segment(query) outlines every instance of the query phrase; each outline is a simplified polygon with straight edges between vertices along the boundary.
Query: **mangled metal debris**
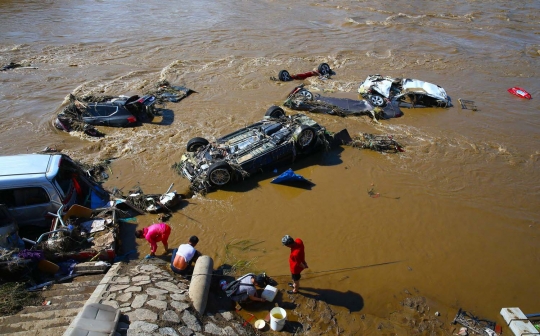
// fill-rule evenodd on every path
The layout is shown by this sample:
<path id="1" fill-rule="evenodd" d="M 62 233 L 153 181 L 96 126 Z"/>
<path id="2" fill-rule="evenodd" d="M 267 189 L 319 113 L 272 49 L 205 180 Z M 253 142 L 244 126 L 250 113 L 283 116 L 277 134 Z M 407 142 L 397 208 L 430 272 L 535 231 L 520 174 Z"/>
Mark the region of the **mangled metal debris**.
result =
<path id="1" fill-rule="evenodd" d="M 146 212 L 152 213 L 163 212 L 171 212 L 180 204 L 181 200 L 185 198 L 185 196 L 176 192 L 171 190 L 174 184 L 171 184 L 168 190 L 162 194 L 145 194 L 139 185 L 128 191 L 128 195 L 124 196 L 119 189 L 115 189 L 113 192 L 115 199 L 115 206 L 120 208 L 124 205 L 139 212 L 137 213 L 143 214 Z"/>
<path id="2" fill-rule="evenodd" d="M 374 151 L 383 152 L 391 152 L 395 153 L 400 152 L 404 152 L 403 146 L 402 146 L 390 135 L 377 135 L 366 133 L 361 133 L 358 137 L 354 137 L 351 142 L 350 145 L 357 148 L 365 149 L 369 149 Z"/>
<path id="3" fill-rule="evenodd" d="M 155 96 L 157 100 L 157 103 L 162 104 L 166 102 L 178 102 L 196 91 L 182 86 L 175 86 L 171 85 L 168 81 L 162 80 L 156 84 L 155 89 L 149 91 L 145 94 Z"/>
<path id="4" fill-rule="evenodd" d="M 361 83 L 358 89 L 358 93 L 365 99 L 370 101 L 375 106 L 382 107 L 386 106 L 389 102 L 394 101 L 401 103 L 407 103 L 414 107 L 420 106 L 429 107 L 452 107 L 451 99 L 442 87 L 431 83 L 415 79 L 407 78 L 395 78 L 387 76 L 385 77 L 377 74 L 375 75 L 369 75 L 364 82 Z"/>
<path id="5" fill-rule="evenodd" d="M 479 335 L 486 336 L 496 336 L 497 334 L 494 330 L 498 329 L 495 322 L 484 319 L 481 319 L 466 311 L 460 308 L 457 313 L 452 323 L 453 324 L 458 323 Z"/>
<path id="6" fill-rule="evenodd" d="M 461 109 L 469 109 L 473 111 L 477 111 L 478 110 L 476 105 L 474 101 L 470 100 L 467 100 L 459 98 L 458 101 L 460 103 Z"/>

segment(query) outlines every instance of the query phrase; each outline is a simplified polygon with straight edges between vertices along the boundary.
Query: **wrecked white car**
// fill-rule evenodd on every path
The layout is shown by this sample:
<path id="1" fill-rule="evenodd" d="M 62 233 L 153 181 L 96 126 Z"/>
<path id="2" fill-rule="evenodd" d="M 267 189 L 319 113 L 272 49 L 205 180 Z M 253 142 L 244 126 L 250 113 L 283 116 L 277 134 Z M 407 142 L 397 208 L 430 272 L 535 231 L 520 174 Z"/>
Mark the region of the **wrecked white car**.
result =
<path id="1" fill-rule="evenodd" d="M 383 107 L 387 105 L 390 101 L 394 101 L 407 103 L 415 107 L 419 106 L 430 107 L 452 107 L 451 99 L 447 94 L 444 88 L 434 84 L 420 80 L 407 78 L 393 78 L 388 76 L 384 77 L 378 74 L 375 75 L 369 75 L 364 82 L 361 83 L 358 89 L 359 94 L 365 99 L 370 101 L 374 106 Z"/>

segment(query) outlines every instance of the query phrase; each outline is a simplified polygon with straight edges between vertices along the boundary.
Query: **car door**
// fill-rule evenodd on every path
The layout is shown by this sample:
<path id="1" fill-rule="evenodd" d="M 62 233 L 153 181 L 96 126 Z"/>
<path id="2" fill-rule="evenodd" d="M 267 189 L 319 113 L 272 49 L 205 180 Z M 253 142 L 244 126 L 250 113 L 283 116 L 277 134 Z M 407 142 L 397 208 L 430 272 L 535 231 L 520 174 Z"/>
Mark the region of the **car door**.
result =
<path id="1" fill-rule="evenodd" d="M 32 186 L 28 187 L 24 187 L 5 189 L 0 191 L 0 199 L 6 200 L 6 205 L 9 211 L 21 227 L 29 225 L 36 226 L 47 226 L 51 224 L 52 216 L 47 214 L 50 212 L 55 213 L 59 206 L 61 205 L 51 199 L 48 190 L 42 186 Z"/>
<path id="2" fill-rule="evenodd" d="M 21 241 L 18 235 L 18 228 L 14 219 L 4 204 L 0 204 L 0 248 L 12 249 L 21 246 Z M 22 243 L 22 247 L 24 247 L 24 243 Z"/>

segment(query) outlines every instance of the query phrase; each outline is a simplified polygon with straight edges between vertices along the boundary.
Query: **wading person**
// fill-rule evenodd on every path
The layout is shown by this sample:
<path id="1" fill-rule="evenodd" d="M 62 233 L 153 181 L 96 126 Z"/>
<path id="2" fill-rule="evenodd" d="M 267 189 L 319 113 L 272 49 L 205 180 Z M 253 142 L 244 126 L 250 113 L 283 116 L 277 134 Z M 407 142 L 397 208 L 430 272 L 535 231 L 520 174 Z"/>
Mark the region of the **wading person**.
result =
<path id="1" fill-rule="evenodd" d="M 294 240 L 290 235 L 285 235 L 282 239 L 282 244 L 287 247 L 291 249 L 289 260 L 290 269 L 292 277 L 292 283 L 287 284 L 294 289 L 287 291 L 287 293 L 292 294 L 298 293 L 299 287 L 299 281 L 301 277 L 301 273 L 303 269 L 308 268 L 308 266 L 305 260 L 304 245 L 302 240 L 298 238 Z"/>
<path id="2" fill-rule="evenodd" d="M 191 236 L 187 244 L 181 244 L 178 248 L 173 250 L 171 260 L 171 270 L 177 274 L 186 275 L 190 271 L 192 271 L 193 266 L 192 268 L 191 264 L 196 262 L 197 258 L 202 254 L 196 250 L 195 247 L 199 241 L 198 236 Z"/>
<path id="3" fill-rule="evenodd" d="M 157 242 L 162 242 L 165 250 L 165 254 L 168 253 L 168 240 L 171 230 L 170 226 L 165 223 L 157 223 L 143 229 L 135 231 L 135 236 L 140 239 L 144 238 L 150 243 L 151 247 L 151 253 L 144 258 L 150 258 L 154 257 L 157 249 Z"/>

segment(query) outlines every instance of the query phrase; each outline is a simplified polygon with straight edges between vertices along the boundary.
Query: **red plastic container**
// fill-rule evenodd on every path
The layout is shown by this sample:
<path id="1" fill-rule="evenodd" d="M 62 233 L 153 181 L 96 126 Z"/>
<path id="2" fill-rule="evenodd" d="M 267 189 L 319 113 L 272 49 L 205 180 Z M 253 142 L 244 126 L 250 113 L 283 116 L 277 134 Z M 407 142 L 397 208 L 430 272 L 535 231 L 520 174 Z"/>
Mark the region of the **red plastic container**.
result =
<path id="1" fill-rule="evenodd" d="M 532 96 L 525 90 L 521 88 L 517 87 L 513 87 L 507 90 L 509 92 L 521 98 L 528 99 L 532 99 Z"/>

